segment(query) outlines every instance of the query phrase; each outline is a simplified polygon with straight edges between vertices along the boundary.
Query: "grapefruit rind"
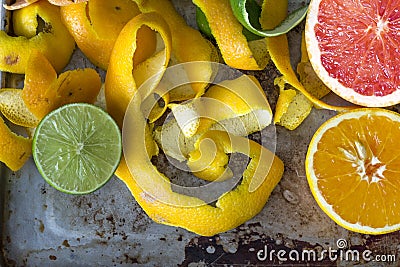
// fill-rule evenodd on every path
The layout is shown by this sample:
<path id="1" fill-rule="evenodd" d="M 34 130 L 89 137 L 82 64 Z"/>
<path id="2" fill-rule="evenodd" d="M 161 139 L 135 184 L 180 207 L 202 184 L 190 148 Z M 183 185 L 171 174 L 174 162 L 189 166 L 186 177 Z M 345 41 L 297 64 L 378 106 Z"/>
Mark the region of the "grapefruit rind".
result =
<path id="1" fill-rule="evenodd" d="M 360 108 L 344 113 L 335 116 L 323 123 L 313 136 L 308 149 L 305 163 L 307 179 L 313 196 L 320 208 L 334 221 L 339 225 L 348 230 L 365 234 L 369 234 L 373 235 L 384 234 L 396 231 L 400 229 L 400 222 L 396 224 L 378 228 L 362 225 L 358 223 L 350 223 L 341 217 L 326 200 L 318 188 L 317 179 L 314 172 L 313 159 L 313 155 L 316 153 L 318 144 L 325 132 L 329 129 L 338 126 L 342 121 L 350 119 L 356 119 L 366 115 L 375 115 L 384 116 L 394 121 L 400 122 L 400 115 L 395 112 L 378 108 Z"/>

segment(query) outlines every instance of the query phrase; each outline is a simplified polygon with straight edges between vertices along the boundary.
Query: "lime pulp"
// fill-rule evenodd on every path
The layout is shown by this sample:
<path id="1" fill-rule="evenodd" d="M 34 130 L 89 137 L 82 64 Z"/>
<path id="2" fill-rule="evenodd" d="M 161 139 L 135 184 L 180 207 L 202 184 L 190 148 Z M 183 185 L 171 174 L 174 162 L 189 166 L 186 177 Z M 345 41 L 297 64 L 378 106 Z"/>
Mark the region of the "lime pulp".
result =
<path id="1" fill-rule="evenodd" d="M 120 129 L 110 115 L 100 108 L 90 104 L 82 103 L 75 103 L 63 106 L 53 111 L 43 118 L 36 129 L 33 140 L 33 157 L 36 165 L 40 173 L 47 182 L 56 189 L 66 193 L 75 194 L 85 194 L 90 193 L 98 189 L 108 182 L 113 175 L 120 161 L 122 152 L 122 145 Z"/>

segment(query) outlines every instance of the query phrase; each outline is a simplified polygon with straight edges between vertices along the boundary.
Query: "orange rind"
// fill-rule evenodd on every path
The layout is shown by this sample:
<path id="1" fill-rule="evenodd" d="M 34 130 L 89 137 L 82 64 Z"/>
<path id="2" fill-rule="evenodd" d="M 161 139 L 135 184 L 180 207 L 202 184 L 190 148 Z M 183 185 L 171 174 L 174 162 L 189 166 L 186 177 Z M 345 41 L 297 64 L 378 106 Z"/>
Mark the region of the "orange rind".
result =
<path id="1" fill-rule="evenodd" d="M 174 64 L 197 61 L 214 62 L 219 60 L 218 53 L 215 47 L 196 30 L 189 26 L 187 24 L 183 18 L 175 9 L 171 2 L 167 0 L 134 0 L 137 4 L 142 13 L 155 12 L 162 16 L 167 23 L 171 32 L 172 42 L 171 63 Z M 205 83 L 197 83 L 193 82 L 190 87 L 184 86 L 174 92 L 174 89 L 170 93 L 170 102 L 185 100 L 197 96 L 201 96 L 205 91 L 207 84 Z M 191 81 L 211 81 L 213 71 L 210 66 L 204 66 L 200 69 L 190 65 L 186 65 L 186 70 L 188 77 Z"/>
<path id="2" fill-rule="evenodd" d="M 170 60 L 171 50 L 171 34 L 167 23 L 158 13 L 152 12 L 150 13 L 144 13 L 137 16 L 130 20 L 122 30 L 117 39 L 111 55 L 110 62 L 107 72 L 105 84 L 105 93 L 107 108 L 108 111 L 118 123 L 122 128 L 122 120 L 130 100 L 141 84 L 150 78 L 155 79 L 148 91 L 152 91 L 157 85 L 168 65 Z M 153 55 L 136 66 L 134 60 L 137 50 L 139 42 L 137 42 L 138 38 L 145 37 L 139 33 L 143 30 L 150 30 L 159 35 L 158 46 L 160 47 Z M 164 96 L 165 106 L 160 112 L 164 112 L 169 99 Z M 154 114 L 155 119 L 160 115 Z"/>
<path id="3" fill-rule="evenodd" d="M 58 76 L 48 60 L 39 52 L 32 52 L 27 69 L 24 83 L 24 87 L 22 91 L 22 98 L 27 107 L 39 120 L 53 110 L 65 104 L 79 102 L 94 103 L 101 88 L 101 80 L 99 75 L 95 70 L 90 68 L 73 70 L 64 72 Z"/>
<path id="4" fill-rule="evenodd" d="M 61 15 L 64 22 L 69 31 L 76 41 L 77 45 L 93 64 L 107 70 L 112 49 L 119 34 L 122 29 L 128 21 L 140 13 L 136 4 L 130 0 L 92 0 L 90 1 L 61 7 Z M 145 46 L 139 46 L 144 50 L 140 54 L 147 56 L 153 53 L 155 48 L 154 32 L 144 30 L 142 34 L 147 34 L 151 36 L 146 37 Z"/>
<path id="5" fill-rule="evenodd" d="M 28 61 L 31 51 L 38 50 L 46 56 L 57 71 L 60 72 L 68 63 L 75 47 L 74 40 L 62 22 L 59 11 L 59 7 L 50 4 L 46 1 L 42 0 L 22 9 L 16 10 L 13 14 L 13 26 L 16 37 L 9 35 L 4 31 L 0 31 L 0 70 L 15 73 L 25 73 Z M 45 23 L 42 25 L 41 21 L 42 19 Z"/>

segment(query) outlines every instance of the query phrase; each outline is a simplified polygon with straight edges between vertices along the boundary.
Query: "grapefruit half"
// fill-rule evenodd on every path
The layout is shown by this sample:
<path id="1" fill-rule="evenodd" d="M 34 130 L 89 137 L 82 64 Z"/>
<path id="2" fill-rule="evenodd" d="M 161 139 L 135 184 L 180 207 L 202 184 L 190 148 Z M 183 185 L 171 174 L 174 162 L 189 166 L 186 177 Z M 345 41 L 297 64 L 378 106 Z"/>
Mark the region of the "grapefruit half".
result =
<path id="1" fill-rule="evenodd" d="M 334 92 L 346 100 L 359 105 L 371 107 L 385 107 L 400 103 L 400 56 L 400 0 L 311 0 L 307 17 L 305 32 L 307 49 L 312 65 L 320 79 Z"/>

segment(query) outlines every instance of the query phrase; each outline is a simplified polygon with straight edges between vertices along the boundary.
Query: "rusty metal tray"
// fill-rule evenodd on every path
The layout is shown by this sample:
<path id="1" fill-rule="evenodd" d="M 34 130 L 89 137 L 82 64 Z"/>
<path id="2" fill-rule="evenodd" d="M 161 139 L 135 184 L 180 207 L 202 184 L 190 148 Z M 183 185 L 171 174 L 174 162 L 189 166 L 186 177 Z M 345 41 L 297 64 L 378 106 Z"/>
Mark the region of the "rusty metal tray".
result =
<path id="1" fill-rule="evenodd" d="M 321 211 L 311 194 L 305 177 L 304 162 L 308 144 L 314 132 L 323 121 L 335 114 L 331 111 L 314 109 L 304 123 L 293 132 L 280 127 L 276 127 L 278 141 L 276 154 L 285 162 L 285 173 L 262 212 L 238 228 L 212 237 L 202 237 L 182 229 L 158 224 L 149 219 L 121 181 L 115 177 L 97 192 L 83 196 L 72 196 L 57 191 L 44 182 L 31 159 L 20 171 L 13 172 L 0 165 L 0 266 L 176 266 L 333 266 L 361 265 L 366 266 L 400 266 L 400 233 L 372 236 L 350 232 L 338 226 Z M 274 109 L 278 94 L 272 80 L 279 74 L 271 63 L 264 71 L 250 72 L 259 79 L 268 96 L 272 108 Z M 174 5 L 191 26 L 195 27 L 195 8 L 190 0 L 173 0 Z M 293 65 L 299 60 L 299 47 L 301 32 L 304 25 L 300 25 L 289 34 Z M 77 49 L 68 68 L 83 67 L 94 67 Z M 10 86 L 9 74 L 1 73 L 2 87 Z M 7 16 L 3 8 L 0 15 L 1 29 L 5 27 Z M 303 1 L 290 0 L 290 10 L 297 8 Z M 321 257 L 323 251 L 330 252 L 331 257 Z M 96 68 L 104 78 L 104 72 Z"/>

